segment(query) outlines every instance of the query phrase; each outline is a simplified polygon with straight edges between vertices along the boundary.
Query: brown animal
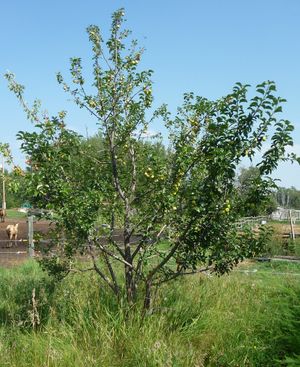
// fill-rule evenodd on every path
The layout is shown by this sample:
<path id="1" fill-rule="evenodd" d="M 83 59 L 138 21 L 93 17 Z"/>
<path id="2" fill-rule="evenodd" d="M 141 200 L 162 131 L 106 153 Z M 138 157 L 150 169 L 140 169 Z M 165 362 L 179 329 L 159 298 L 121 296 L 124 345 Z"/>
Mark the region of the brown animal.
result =
<path id="1" fill-rule="evenodd" d="M 6 212 L 6 210 L 1 208 L 0 211 L 0 220 L 1 222 L 5 222 Z"/>
<path id="2" fill-rule="evenodd" d="M 12 245 L 12 241 L 15 240 L 17 240 L 18 234 L 18 229 L 19 223 L 18 223 L 14 225 L 8 225 L 6 228 L 6 232 L 8 236 L 9 240 L 9 247 L 13 246 Z"/>

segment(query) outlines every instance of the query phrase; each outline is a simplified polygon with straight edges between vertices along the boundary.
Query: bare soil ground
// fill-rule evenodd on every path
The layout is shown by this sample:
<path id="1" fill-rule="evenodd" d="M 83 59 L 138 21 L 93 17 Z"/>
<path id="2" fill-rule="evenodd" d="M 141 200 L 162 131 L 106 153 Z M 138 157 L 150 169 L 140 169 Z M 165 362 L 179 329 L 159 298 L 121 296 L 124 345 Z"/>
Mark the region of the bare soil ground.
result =
<path id="1" fill-rule="evenodd" d="M 28 247 L 28 229 L 27 218 L 23 218 L 19 219 L 6 219 L 5 223 L 0 223 L 0 267 L 11 267 L 20 264 L 25 261 L 29 258 Z M 41 237 L 47 240 L 47 235 L 51 227 L 51 223 L 48 221 L 41 221 L 43 220 L 34 222 L 34 234 L 38 233 L 43 236 Z M 16 224 L 19 223 L 18 232 L 18 242 L 14 243 L 9 247 L 10 243 L 7 236 L 6 229 L 7 225 L 12 224 Z M 122 246 L 123 242 L 123 230 L 115 230 L 114 236 L 114 240 Z M 133 242 L 138 240 L 139 236 L 133 236 L 132 238 Z M 41 255 L 38 250 L 35 255 L 39 256 Z M 103 239 L 103 245 L 107 242 Z"/>
<path id="2" fill-rule="evenodd" d="M 26 218 L 22 219 L 6 219 L 5 223 L 0 223 L 0 267 L 8 267 L 19 264 L 25 261 L 28 257 L 28 244 L 27 240 L 28 236 L 28 227 Z M 12 224 L 16 224 L 19 223 L 18 232 L 18 240 L 23 240 L 17 243 L 13 243 L 11 247 L 9 247 L 8 237 L 6 231 L 7 225 Z M 46 221 L 36 221 L 34 224 L 34 232 L 38 232 L 46 236 L 49 231 L 50 223 Z"/>

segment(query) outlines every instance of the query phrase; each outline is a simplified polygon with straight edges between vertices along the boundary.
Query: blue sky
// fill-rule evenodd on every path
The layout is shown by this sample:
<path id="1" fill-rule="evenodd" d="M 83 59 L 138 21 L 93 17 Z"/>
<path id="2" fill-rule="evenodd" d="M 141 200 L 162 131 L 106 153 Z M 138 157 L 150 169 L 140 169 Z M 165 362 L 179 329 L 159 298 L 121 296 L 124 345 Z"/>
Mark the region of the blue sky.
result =
<path id="1" fill-rule="evenodd" d="M 7 69 L 15 73 L 18 81 L 26 86 L 26 99 L 30 102 L 35 98 L 41 99 L 44 107 L 51 115 L 62 109 L 68 110 L 68 122 L 70 127 L 84 134 L 87 128 L 90 135 L 96 131 L 95 121 L 87 114 L 73 106 L 56 81 L 56 72 L 61 71 L 64 75 L 68 74 L 70 56 L 80 56 L 89 71 L 90 48 L 85 30 L 88 25 L 93 24 L 99 25 L 105 36 L 109 31 L 111 13 L 121 7 L 125 7 L 128 28 L 133 29 L 133 34 L 146 49 L 142 64 L 142 68 L 150 68 L 154 70 L 154 92 L 156 106 L 165 101 L 173 112 L 181 102 L 183 93 L 189 91 L 213 99 L 228 94 L 236 81 L 253 85 L 265 80 L 275 80 L 279 94 L 289 101 L 285 104 L 283 117 L 292 121 L 295 126 L 294 140 L 295 144 L 294 151 L 300 155 L 300 0 L 184 0 L 145 1 L 89 0 L 82 1 L 59 0 L 46 1 L 28 0 L 1 0 L 0 38 L 1 45 L 0 58 L 0 128 L 0 142 L 10 142 L 17 162 L 22 163 L 23 157 L 20 152 L 15 136 L 19 130 L 28 130 L 32 128 L 13 95 L 8 91 L 6 82 L 2 76 Z M 281 179 L 283 186 L 294 186 L 300 189 L 300 167 L 295 165 L 282 164 L 274 176 Z M 160 130 L 160 126 L 154 126 L 154 130 Z"/>

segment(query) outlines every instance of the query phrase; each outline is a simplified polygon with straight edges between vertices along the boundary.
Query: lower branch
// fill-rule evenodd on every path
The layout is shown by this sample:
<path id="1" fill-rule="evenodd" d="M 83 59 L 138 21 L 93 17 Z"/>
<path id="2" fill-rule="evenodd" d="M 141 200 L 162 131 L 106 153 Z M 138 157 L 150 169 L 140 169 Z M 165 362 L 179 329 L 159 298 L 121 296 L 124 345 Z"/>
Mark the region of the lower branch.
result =
<path id="1" fill-rule="evenodd" d="M 108 277 L 101 271 L 96 262 L 96 259 L 92 251 L 91 246 L 89 246 L 89 253 L 91 257 L 93 264 L 93 268 L 101 278 L 112 290 L 117 297 L 118 295 L 116 292 L 115 286 L 114 285 Z"/>
<path id="2" fill-rule="evenodd" d="M 108 250 L 103 247 L 102 245 L 98 244 L 99 249 L 106 254 L 112 257 L 122 263 L 132 268 L 133 267 L 132 264 L 131 264 L 125 260 L 122 259 L 117 256 Z"/>
<path id="3" fill-rule="evenodd" d="M 202 273 L 207 271 L 211 271 L 213 268 L 213 266 L 207 266 L 207 267 L 191 271 L 185 272 L 179 271 L 173 274 L 169 277 L 157 282 L 156 282 L 152 284 L 158 286 L 160 285 L 167 282 L 175 279 L 181 276 L 199 274 L 197 273 Z"/>
<path id="4" fill-rule="evenodd" d="M 120 290 L 115 273 L 115 272 L 109 259 L 107 254 L 105 252 L 104 255 L 104 259 L 110 274 L 112 281 L 114 285 L 115 291 L 115 293 L 119 298 L 120 294 Z"/>
<path id="5" fill-rule="evenodd" d="M 147 277 L 148 281 L 152 279 L 157 272 L 162 268 L 164 267 L 164 265 L 168 263 L 168 262 L 173 256 L 179 247 L 181 243 L 182 239 L 183 240 L 190 229 L 192 225 L 195 220 L 195 218 L 193 218 L 187 225 L 184 231 L 183 232 L 177 240 L 167 255 L 163 258 L 161 262 L 152 269 L 149 273 Z"/>

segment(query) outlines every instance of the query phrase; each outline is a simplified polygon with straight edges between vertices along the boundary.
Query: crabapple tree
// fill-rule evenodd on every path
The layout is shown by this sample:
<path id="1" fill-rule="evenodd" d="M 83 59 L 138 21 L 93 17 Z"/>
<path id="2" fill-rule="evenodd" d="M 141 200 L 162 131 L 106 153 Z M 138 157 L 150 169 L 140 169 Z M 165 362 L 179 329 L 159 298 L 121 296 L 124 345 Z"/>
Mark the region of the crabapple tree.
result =
<path id="1" fill-rule="evenodd" d="M 292 144 L 291 134 L 293 127 L 289 121 L 281 118 L 284 99 L 277 96 L 274 81 L 261 82 L 253 91 L 249 85 L 237 83 L 228 95 L 213 101 L 192 93 L 184 94 L 182 103 L 174 117 L 170 114 L 166 105 L 153 109 L 152 70 L 139 70 L 144 49 L 139 48 L 136 41 L 129 42 L 130 32 L 124 28 L 124 10 L 120 9 L 113 14 L 110 36 L 106 43 L 98 26 L 88 26 L 87 32 L 92 48 L 93 75 L 90 85 L 83 71 L 81 57 L 70 58 L 70 78 L 65 79 L 60 72 L 57 76 L 58 82 L 80 108 L 87 110 L 98 126 L 101 143 L 98 148 L 91 151 L 80 136 L 66 127 L 66 113 L 61 111 L 56 117 L 40 115 L 37 101 L 31 109 L 23 99 L 24 87 L 17 83 L 11 73 L 6 74 L 10 88 L 16 95 L 35 127 L 35 132 L 20 132 L 18 136 L 22 143 L 22 149 L 29 157 L 32 171 L 28 178 L 28 188 L 37 206 L 53 210 L 59 238 L 64 233 L 64 240 L 53 240 L 59 258 L 45 259 L 44 265 L 53 271 L 67 273 L 74 267 L 73 257 L 79 252 L 90 256 L 91 262 L 90 270 L 95 271 L 119 299 L 125 298 L 132 305 L 143 295 L 145 310 L 151 306 L 152 288 L 181 276 L 209 270 L 222 274 L 228 271 L 242 259 L 253 256 L 259 252 L 268 234 L 264 229 L 257 235 L 248 230 L 238 231 L 233 224 L 239 217 L 239 201 L 235 184 L 237 168 L 244 158 L 251 159 L 263 149 L 268 137 L 268 146 L 257 165 L 260 184 L 256 188 L 256 195 L 251 195 L 252 205 L 259 205 L 272 181 L 269 177 L 281 161 L 294 158 L 286 154 L 286 147 Z M 168 132 L 168 148 L 164 147 L 159 136 L 146 139 L 149 126 L 155 119 L 164 124 Z M 122 232 L 121 240 L 116 240 L 115 234 L 117 229 Z"/>

